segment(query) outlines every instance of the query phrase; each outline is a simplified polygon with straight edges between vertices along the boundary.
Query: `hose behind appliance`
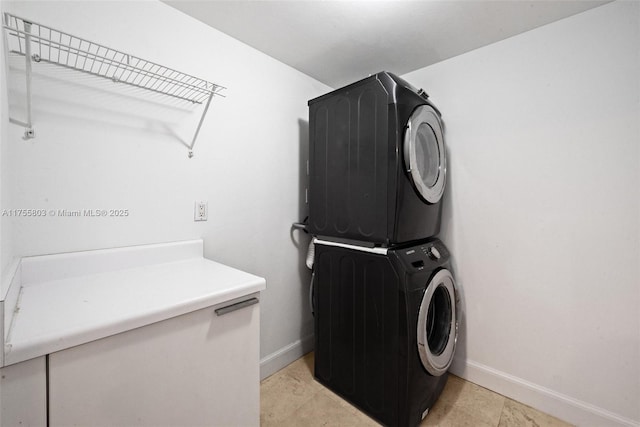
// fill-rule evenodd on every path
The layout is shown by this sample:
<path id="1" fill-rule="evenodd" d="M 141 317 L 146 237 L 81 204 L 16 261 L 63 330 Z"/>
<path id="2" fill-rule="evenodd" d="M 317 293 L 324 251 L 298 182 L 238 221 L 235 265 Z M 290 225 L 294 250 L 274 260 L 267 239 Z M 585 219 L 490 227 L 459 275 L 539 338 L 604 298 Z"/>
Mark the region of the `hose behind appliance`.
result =
<path id="1" fill-rule="evenodd" d="M 315 315 L 313 300 L 313 291 L 314 291 L 313 287 L 315 272 L 313 269 L 315 254 L 315 248 L 314 239 L 312 238 L 309 244 L 308 251 L 306 259 L 306 265 L 312 272 L 311 280 L 309 290 L 309 304 L 312 315 Z"/>

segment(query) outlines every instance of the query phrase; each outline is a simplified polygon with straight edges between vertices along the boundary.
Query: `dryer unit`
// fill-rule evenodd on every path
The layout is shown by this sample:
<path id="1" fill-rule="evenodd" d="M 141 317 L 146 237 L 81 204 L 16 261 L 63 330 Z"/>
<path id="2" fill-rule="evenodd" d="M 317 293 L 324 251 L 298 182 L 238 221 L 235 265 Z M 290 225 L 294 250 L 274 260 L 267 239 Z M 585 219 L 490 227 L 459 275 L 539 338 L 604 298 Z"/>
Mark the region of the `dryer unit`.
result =
<path id="1" fill-rule="evenodd" d="M 385 246 L 427 238 L 439 234 L 441 218 L 441 198 L 445 188 L 446 176 L 446 155 L 440 114 L 423 90 L 417 90 L 405 81 L 390 73 L 383 72 L 309 101 L 309 132 L 310 138 L 309 161 L 309 221 L 307 227 L 311 234 L 332 240 L 346 240 L 360 245 Z"/>
<path id="2" fill-rule="evenodd" d="M 456 344 L 458 325 L 458 296 L 454 280 L 449 268 L 449 253 L 443 243 L 435 238 L 416 245 L 393 249 L 360 247 L 316 239 L 314 274 L 315 334 L 315 377 L 320 382 L 384 425 L 391 426 L 417 426 L 438 398 L 447 380 L 447 371 L 452 361 Z"/>

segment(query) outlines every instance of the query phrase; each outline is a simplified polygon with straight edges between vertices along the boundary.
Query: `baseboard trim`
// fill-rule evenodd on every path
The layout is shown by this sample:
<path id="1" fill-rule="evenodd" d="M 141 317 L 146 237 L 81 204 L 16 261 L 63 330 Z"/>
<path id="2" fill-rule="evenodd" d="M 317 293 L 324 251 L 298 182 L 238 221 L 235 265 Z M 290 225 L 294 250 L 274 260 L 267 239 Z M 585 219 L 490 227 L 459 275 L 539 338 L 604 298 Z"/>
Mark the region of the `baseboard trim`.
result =
<path id="1" fill-rule="evenodd" d="M 285 367 L 305 354 L 313 350 L 314 344 L 314 335 L 311 334 L 284 347 L 266 356 L 260 360 L 260 378 L 261 380 L 269 376 Z"/>
<path id="2" fill-rule="evenodd" d="M 455 358 L 450 370 L 453 374 L 486 388 L 508 397 L 578 426 L 589 426 L 600 427 L 609 426 L 640 427 L 640 423 L 593 405 L 500 371 L 476 362 Z"/>

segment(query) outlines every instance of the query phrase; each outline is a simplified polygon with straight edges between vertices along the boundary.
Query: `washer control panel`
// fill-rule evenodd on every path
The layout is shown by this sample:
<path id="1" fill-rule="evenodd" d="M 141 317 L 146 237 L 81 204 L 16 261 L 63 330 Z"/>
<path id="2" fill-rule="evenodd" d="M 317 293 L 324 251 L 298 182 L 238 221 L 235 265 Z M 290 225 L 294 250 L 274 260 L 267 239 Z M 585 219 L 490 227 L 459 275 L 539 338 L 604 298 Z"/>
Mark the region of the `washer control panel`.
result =
<path id="1" fill-rule="evenodd" d="M 448 260 L 449 255 L 448 251 L 442 242 L 436 239 L 416 246 L 395 250 L 397 255 L 404 263 L 409 270 L 418 271 L 427 269 L 430 270 L 444 263 Z"/>
<path id="2" fill-rule="evenodd" d="M 431 246 L 426 249 L 426 253 L 429 258 L 435 261 L 441 258 L 441 255 L 437 248 L 435 246 Z"/>

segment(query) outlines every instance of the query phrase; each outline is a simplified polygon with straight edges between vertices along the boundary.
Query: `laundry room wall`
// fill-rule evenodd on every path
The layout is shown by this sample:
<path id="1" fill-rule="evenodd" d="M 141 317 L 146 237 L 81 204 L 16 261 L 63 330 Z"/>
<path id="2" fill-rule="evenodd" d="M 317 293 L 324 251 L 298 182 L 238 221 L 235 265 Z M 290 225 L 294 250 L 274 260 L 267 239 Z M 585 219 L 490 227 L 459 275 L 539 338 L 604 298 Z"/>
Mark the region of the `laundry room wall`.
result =
<path id="1" fill-rule="evenodd" d="M 267 289 L 261 295 L 261 339 L 262 375 L 268 374 L 310 349 L 313 327 L 308 302 L 309 273 L 303 265 L 308 240 L 298 232 L 291 232 L 291 224 L 304 218 L 304 171 L 302 159 L 307 157 L 307 100 L 330 90 L 327 86 L 158 1 L 121 2 L 105 1 L 80 2 L 26 1 L 2 3 L 5 11 L 226 86 L 225 98 L 214 98 L 190 160 L 182 140 L 189 143 L 203 107 L 194 106 L 44 63 L 34 64 L 33 114 L 36 139 L 22 141 L 23 128 L 9 124 L 7 138 L 2 137 L 3 155 L 2 181 L 10 183 L 9 196 L 2 207 L 17 209 L 73 210 L 128 209 L 126 217 L 65 217 L 58 214 L 38 218 L 14 217 L 12 254 L 22 256 L 203 238 L 206 257 L 267 278 Z M 24 112 L 22 60 L 12 58 L 10 62 L 9 115 L 20 117 Z M 208 201 L 208 222 L 194 222 L 194 201 Z M 8 126 L 3 117 L 2 129 Z"/>
<path id="2" fill-rule="evenodd" d="M 5 276 L 5 268 L 10 262 L 12 258 L 11 227 L 11 217 L 0 214 L 0 301 L 3 300 L 6 292 L 6 280 L 2 280 Z M 0 42 L 0 141 L 7 141 L 9 120 L 8 109 L 7 86 L 7 80 L 5 77 L 5 44 Z M 5 205 L 8 194 L 7 181 L 0 172 L 0 213 Z M 6 144 L 0 144 L 0 171 L 6 170 L 8 163 L 6 153 Z"/>
<path id="3" fill-rule="evenodd" d="M 464 315 L 454 372 L 473 381 L 579 425 L 637 425 L 640 421 L 640 286 L 640 178 L 639 3 L 619 0 L 405 75 L 409 82 L 426 90 L 443 113 L 449 153 L 449 178 L 445 202 L 442 237 L 453 253 L 455 271 L 463 296 Z"/>
<path id="4" fill-rule="evenodd" d="M 7 141 L 8 135 L 7 129 L 8 119 L 8 110 L 7 87 L 5 75 L 5 48 L 4 43 L 0 43 L 0 213 L 5 205 L 5 198 L 7 194 L 6 187 L 6 181 L 2 175 L 2 171 L 6 169 L 5 145 L 1 141 Z M 0 215 L 0 320 L 1 326 L 0 331 L 4 331 L 4 301 L 6 293 L 7 283 L 5 279 L 6 271 L 6 267 L 9 263 L 12 257 L 9 252 L 11 245 L 10 238 L 9 218 L 5 216 Z M 1 397 L 3 393 L 0 391 L 0 409 L 2 407 Z M 2 9 L 2 0 L 0 0 L 0 9 Z M 1 390 L 2 384 L 0 381 L 0 388 Z"/>

